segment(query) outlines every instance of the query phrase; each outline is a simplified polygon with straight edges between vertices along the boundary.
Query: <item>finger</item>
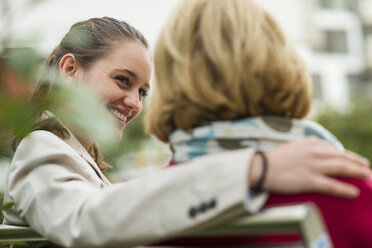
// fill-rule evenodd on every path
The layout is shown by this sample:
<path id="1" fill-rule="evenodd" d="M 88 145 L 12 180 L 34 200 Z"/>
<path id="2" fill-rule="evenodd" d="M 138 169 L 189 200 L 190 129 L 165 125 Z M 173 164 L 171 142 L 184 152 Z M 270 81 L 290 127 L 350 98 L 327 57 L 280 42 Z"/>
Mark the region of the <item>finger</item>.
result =
<path id="1" fill-rule="evenodd" d="M 312 148 L 311 153 L 312 151 L 312 156 L 319 158 L 328 158 L 333 157 L 344 156 L 344 152 L 342 151 L 337 150 L 335 147 L 328 142 L 324 141 L 317 141 L 316 143 L 312 143 Z"/>
<path id="2" fill-rule="evenodd" d="M 351 184 L 346 183 L 336 179 L 328 177 L 316 177 L 318 178 L 314 178 L 314 184 L 313 184 L 315 188 L 314 190 L 319 193 L 323 193 L 324 194 L 347 199 L 351 199 L 357 197 L 359 194 L 359 189 L 355 186 Z"/>
<path id="3" fill-rule="evenodd" d="M 370 167 L 370 164 L 368 159 L 358 154 L 348 150 L 345 151 L 345 156 L 349 159 L 361 165 L 366 167 Z"/>
<path id="4" fill-rule="evenodd" d="M 360 166 L 357 162 L 352 161 L 339 156 L 340 157 L 332 158 L 328 159 L 325 161 L 320 165 L 316 167 L 318 172 L 323 173 L 321 174 L 332 176 L 347 177 L 358 178 L 362 179 L 368 177 L 371 173 L 369 168 L 364 166 Z"/>
<path id="5" fill-rule="evenodd" d="M 330 142 L 326 140 L 317 138 L 318 137 L 310 137 L 309 136 L 308 141 L 314 146 L 322 147 L 323 149 L 325 148 L 331 150 L 337 151 L 337 148 Z"/>
<path id="6" fill-rule="evenodd" d="M 318 150 L 315 151 L 319 154 L 317 155 L 322 155 L 327 157 L 331 157 L 335 156 L 336 157 L 341 155 L 342 154 L 345 158 L 350 160 L 358 164 L 366 167 L 370 167 L 369 160 L 366 158 L 358 154 L 348 150 L 344 152 L 342 152 L 336 149 L 330 142 L 322 140 L 315 138 L 309 138 L 309 141 L 313 143 L 313 145 L 317 145 Z"/>

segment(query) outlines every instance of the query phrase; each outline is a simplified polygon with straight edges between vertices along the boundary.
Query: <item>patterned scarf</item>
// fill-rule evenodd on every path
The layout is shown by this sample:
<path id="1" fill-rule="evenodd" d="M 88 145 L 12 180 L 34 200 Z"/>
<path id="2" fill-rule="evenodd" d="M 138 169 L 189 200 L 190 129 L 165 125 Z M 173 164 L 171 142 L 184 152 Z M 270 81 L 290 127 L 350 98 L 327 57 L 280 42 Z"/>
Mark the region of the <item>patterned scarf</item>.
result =
<path id="1" fill-rule="evenodd" d="M 176 130 L 170 136 L 170 142 L 173 155 L 172 161 L 175 163 L 181 163 L 203 155 L 242 148 L 253 147 L 258 150 L 263 151 L 273 148 L 285 142 L 302 139 L 306 136 L 314 136 L 328 141 L 334 145 L 338 150 L 343 150 L 342 144 L 328 131 L 320 125 L 312 121 L 293 119 L 282 117 L 268 116 L 256 117 L 230 121 L 218 121 L 212 122 L 206 125 L 187 130 Z"/>

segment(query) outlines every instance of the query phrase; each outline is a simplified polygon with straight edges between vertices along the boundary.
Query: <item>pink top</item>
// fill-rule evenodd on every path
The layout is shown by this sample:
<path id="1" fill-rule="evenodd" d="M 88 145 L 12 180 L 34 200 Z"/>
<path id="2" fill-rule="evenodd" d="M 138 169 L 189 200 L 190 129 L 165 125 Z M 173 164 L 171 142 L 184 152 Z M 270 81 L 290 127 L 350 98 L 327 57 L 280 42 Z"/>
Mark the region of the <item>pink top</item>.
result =
<path id="1" fill-rule="evenodd" d="M 316 204 L 322 214 L 330 236 L 335 248 L 365 248 L 372 247 L 372 178 L 368 178 L 364 180 L 345 178 L 337 178 L 341 181 L 355 185 L 360 189 L 360 195 L 354 199 L 343 199 L 325 195 L 313 193 L 293 195 L 287 195 L 271 194 L 265 206 L 271 206 L 310 202 Z M 223 237 L 183 239 L 178 239 L 165 243 L 168 245 L 196 245 L 200 246 L 223 245 L 228 245 L 241 244 L 253 242 L 264 243 L 300 243 L 300 237 L 295 234 L 293 235 L 274 235 L 259 237 L 237 237 L 229 238 Z M 172 160 L 167 167 L 174 165 Z"/>
<path id="2" fill-rule="evenodd" d="M 296 203 L 312 202 L 316 204 L 321 212 L 335 248 L 349 248 L 353 247 L 358 248 L 362 248 L 372 247 L 372 179 L 370 178 L 363 180 L 344 178 L 339 178 L 342 182 L 350 183 L 356 186 L 360 189 L 360 195 L 356 198 L 351 200 L 338 198 L 320 194 L 313 194 L 285 195 L 271 194 L 266 205 L 266 206 L 283 205 L 283 204 Z"/>

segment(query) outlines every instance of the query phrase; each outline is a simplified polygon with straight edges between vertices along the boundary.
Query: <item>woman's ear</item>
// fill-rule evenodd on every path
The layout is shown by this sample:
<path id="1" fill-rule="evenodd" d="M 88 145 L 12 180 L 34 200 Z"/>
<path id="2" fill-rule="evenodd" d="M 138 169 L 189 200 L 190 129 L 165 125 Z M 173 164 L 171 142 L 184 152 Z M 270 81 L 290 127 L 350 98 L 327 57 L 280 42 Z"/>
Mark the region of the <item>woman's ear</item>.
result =
<path id="1" fill-rule="evenodd" d="M 59 66 L 59 70 L 61 78 L 67 81 L 72 81 L 75 79 L 77 70 L 77 63 L 76 59 L 74 55 L 70 53 L 66 54 L 65 54 L 60 61 Z"/>

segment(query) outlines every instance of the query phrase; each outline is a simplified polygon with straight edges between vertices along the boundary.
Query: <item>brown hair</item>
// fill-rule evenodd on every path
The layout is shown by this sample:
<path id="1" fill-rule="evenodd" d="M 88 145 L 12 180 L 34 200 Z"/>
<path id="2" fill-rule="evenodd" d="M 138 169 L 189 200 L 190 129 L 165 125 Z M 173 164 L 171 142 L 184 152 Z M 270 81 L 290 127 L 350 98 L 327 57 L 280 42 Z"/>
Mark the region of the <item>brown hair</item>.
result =
<path id="1" fill-rule="evenodd" d="M 148 43 L 142 34 L 136 29 L 127 23 L 108 17 L 102 18 L 93 18 L 83 21 L 74 24 L 62 40 L 45 61 L 45 71 L 37 85 L 32 98 L 32 102 L 38 106 L 43 106 L 47 98 L 55 89 L 55 84 L 59 63 L 64 55 L 70 53 L 74 55 L 77 61 L 78 65 L 87 70 L 91 64 L 107 55 L 110 51 L 115 43 L 123 41 L 138 41 L 148 49 Z M 55 117 L 43 118 L 37 115 L 34 126 L 34 130 L 46 130 L 52 132 L 63 139 L 68 137 L 69 133 Z M 110 166 L 103 161 L 98 144 L 94 143 L 88 150 L 99 166 L 103 170 Z M 48 106 L 44 106 L 40 110 L 40 115 Z M 50 74 L 46 79 L 46 74 Z"/>
<path id="2" fill-rule="evenodd" d="M 154 59 L 155 63 L 155 85 L 147 115 L 146 126 L 148 132 L 153 134 L 163 141 L 168 141 L 168 135 L 176 129 L 188 129 L 202 124 L 209 121 L 222 120 L 231 120 L 245 117 L 263 115 L 275 115 L 302 118 L 308 113 L 311 101 L 311 82 L 310 77 L 303 63 L 292 46 L 285 38 L 277 24 L 269 14 L 261 7 L 250 0 L 185 0 L 180 3 L 163 30 L 157 43 Z"/>

